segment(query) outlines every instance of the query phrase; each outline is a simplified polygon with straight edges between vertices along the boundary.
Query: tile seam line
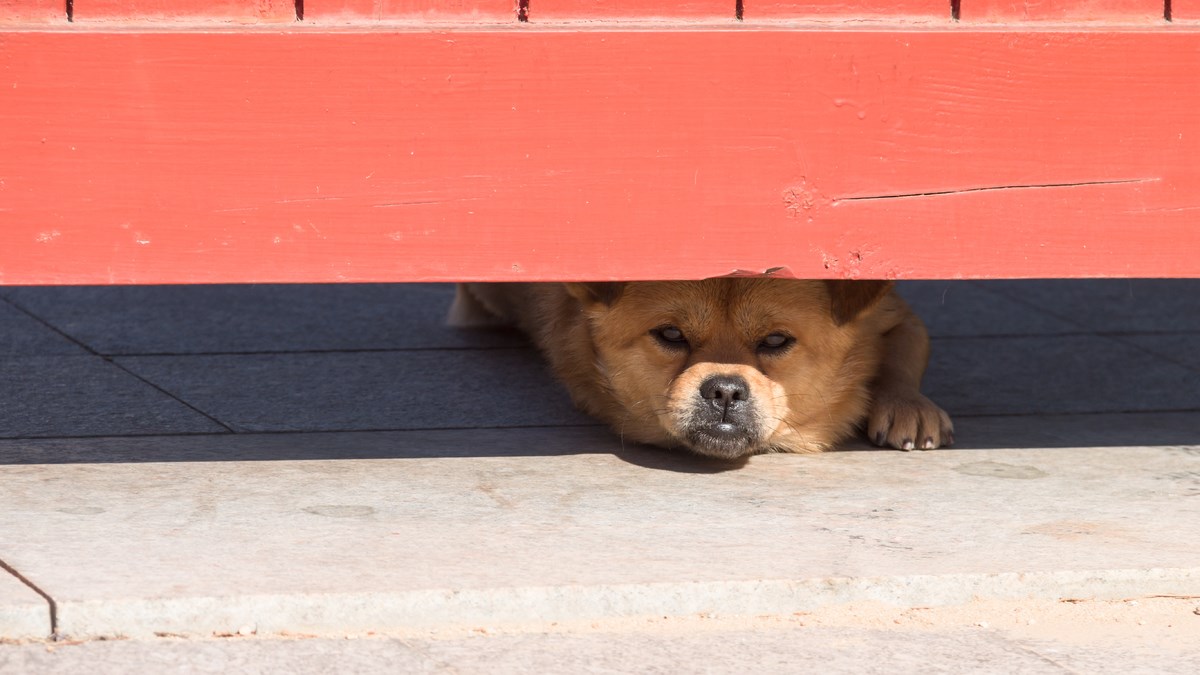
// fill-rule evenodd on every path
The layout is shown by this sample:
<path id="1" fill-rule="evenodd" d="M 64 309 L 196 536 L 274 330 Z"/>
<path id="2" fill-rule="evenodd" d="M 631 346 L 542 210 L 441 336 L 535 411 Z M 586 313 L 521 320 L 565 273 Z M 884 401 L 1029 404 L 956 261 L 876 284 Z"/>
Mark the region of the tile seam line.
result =
<path id="1" fill-rule="evenodd" d="M 588 423 L 548 425 L 529 425 L 436 427 L 311 430 L 252 430 L 229 433 L 221 432 L 189 432 L 167 433 L 107 434 L 63 436 L 20 436 L 0 437 L 0 443 L 19 441 L 41 441 L 101 439 L 154 438 L 190 438 L 201 437 L 224 438 L 235 436 L 246 438 L 257 436 L 356 434 L 387 434 L 420 432 L 498 431 L 536 429 L 577 429 L 604 428 L 603 423 Z"/>
<path id="2" fill-rule="evenodd" d="M 309 355 L 378 354 L 485 352 L 537 352 L 536 348 L 529 346 L 465 346 L 461 347 L 420 347 L 341 349 L 281 349 L 177 352 L 129 351 L 100 352 L 90 349 L 87 356 L 96 356 L 107 360 L 149 358 L 234 357 Z M 1083 337 L 1100 337 L 1114 339 L 1150 336 L 1193 336 L 1200 337 L 1200 330 L 1174 329 L 1159 331 L 1136 331 L 1079 330 L 1052 332 L 958 334 L 931 334 L 929 339 L 937 341 L 1008 340 L 1049 339 Z M 12 355 L 19 357 L 63 357 L 84 356 L 77 354 L 61 354 L 36 353 Z"/>
<path id="3" fill-rule="evenodd" d="M 536 429 L 572 429 L 605 428 L 602 422 L 582 422 L 571 424 L 546 424 L 388 428 L 302 429 L 284 429 L 244 430 L 231 433 L 221 432 L 147 432 L 143 433 L 48 436 L 0 436 L 0 443 L 16 441 L 40 441 L 94 439 L 204 437 L 224 438 L 233 435 L 242 437 L 291 435 L 371 434 L 422 432 L 498 431 Z M 1075 417 L 1093 415 L 1200 414 L 1200 407 L 1179 407 L 1175 408 L 1111 409 L 1080 411 L 1034 412 L 1016 411 L 957 413 L 954 418 L 1003 418 Z"/>
<path id="4" fill-rule="evenodd" d="M 380 354 L 483 352 L 537 352 L 533 346 L 464 346 L 460 347 L 415 347 L 343 349 L 281 349 L 174 352 L 133 351 L 97 353 L 97 355 L 114 359 L 137 358 L 239 357 L 303 355 Z M 967 335 L 931 335 L 931 340 L 1042 339 L 1099 336 L 1103 337 L 1170 336 L 1193 335 L 1200 336 L 1200 331 L 1191 330 L 1143 331 L 1101 331 L 1079 330 L 1041 333 L 1006 333 Z"/>
<path id="5" fill-rule="evenodd" d="M 48 610 L 49 628 L 48 635 L 54 638 L 57 634 L 57 604 L 53 597 L 1 558 L 0 560 L 0 570 L 6 572 L 46 601 Z"/>
<path id="6" fill-rule="evenodd" d="M 99 352 L 86 343 L 56 326 L 9 297 L 0 297 L 1 300 L 38 323 L 79 347 L 92 356 L 100 359 L 187 408 L 195 413 L 216 424 L 231 434 L 236 433 L 230 426 L 165 389 L 118 363 L 112 357 Z"/>
<path id="7" fill-rule="evenodd" d="M 222 428 L 229 435 L 238 433 L 232 427 L 213 415 L 206 412 L 172 392 L 118 363 L 109 357 L 98 355 L 102 359 L 116 368 L 163 395 Z"/>
<path id="8" fill-rule="evenodd" d="M 1129 331 L 1102 331 L 1092 330 L 1086 333 L 1131 348 L 1144 354 L 1182 368 L 1193 373 L 1200 373 L 1200 369 L 1194 366 L 1148 349 L 1126 339 L 1133 336 Z M 1017 294 L 1006 292 L 1002 289 L 993 290 L 985 287 L 977 282 L 973 282 L 979 289 L 996 294 L 1070 324 L 1077 326 L 1086 331 L 1087 327 L 1077 321 L 1031 302 Z M 1195 331 L 1185 331 L 1181 334 L 1188 334 Z"/>
<path id="9" fill-rule="evenodd" d="M 90 355 L 103 358 L 105 356 L 86 343 L 61 329 L 43 317 L 29 309 L 11 297 L 5 296 L 0 296 L 0 300 L 39 324 L 83 350 Z"/>
<path id="10" fill-rule="evenodd" d="M 363 353 L 367 354 L 449 352 L 482 352 L 519 351 L 536 352 L 535 347 L 531 346 L 498 346 L 430 347 L 388 348 L 343 349 L 247 350 L 178 352 L 113 352 L 104 355 L 113 358 L 176 358 L 230 356 L 265 356 L 298 355 L 353 354 Z"/>
<path id="11" fill-rule="evenodd" d="M 1132 415 L 1155 414 L 1191 414 L 1200 413 L 1200 408 L 1194 407 L 1182 408 L 1130 409 L 1084 411 L 1064 411 L 1043 413 L 1039 412 L 981 412 L 956 414 L 953 418 L 999 418 L 1003 417 L 1026 418 L 1076 417 L 1094 415 Z"/>
<path id="12" fill-rule="evenodd" d="M 1076 417 L 1094 415 L 1128 415 L 1151 414 L 1179 414 L 1200 413 L 1200 408 L 1192 407 L 1177 408 L 1123 409 L 1115 409 L 1084 411 L 1061 411 L 1046 413 L 1014 411 L 961 413 L 954 414 L 954 419 L 969 418 L 995 418 L 1006 417 L 1021 418 L 1044 417 Z"/>
<path id="13" fill-rule="evenodd" d="M 1185 369 L 1193 373 L 1200 374 L 1200 369 L 1192 364 L 1178 359 L 1163 353 L 1145 347 L 1130 339 L 1137 336 L 1131 335 L 1111 335 L 1105 337 L 1115 342 L 1124 345 L 1142 353 L 1164 361 Z"/>
<path id="14" fill-rule="evenodd" d="M 1022 305 L 1039 313 L 1044 314 L 1067 324 L 1078 328 L 1081 333 L 1093 334 L 1097 332 L 1086 325 L 1069 317 L 1062 315 L 1028 300 L 1019 294 L 1007 292 L 1000 288 L 994 289 L 988 285 L 979 281 L 970 281 L 969 283 L 979 290 Z"/>
<path id="15" fill-rule="evenodd" d="M 1101 337 L 1115 339 L 1126 337 L 1157 336 L 1193 336 L 1200 337 L 1200 331 L 1192 330 L 1144 331 L 1117 331 L 1081 330 L 1077 331 L 1047 332 L 1043 333 L 1008 333 L 957 335 L 941 335 L 931 334 L 930 339 L 935 341 L 972 340 L 1018 340 L 1072 338 L 1083 337 Z"/>

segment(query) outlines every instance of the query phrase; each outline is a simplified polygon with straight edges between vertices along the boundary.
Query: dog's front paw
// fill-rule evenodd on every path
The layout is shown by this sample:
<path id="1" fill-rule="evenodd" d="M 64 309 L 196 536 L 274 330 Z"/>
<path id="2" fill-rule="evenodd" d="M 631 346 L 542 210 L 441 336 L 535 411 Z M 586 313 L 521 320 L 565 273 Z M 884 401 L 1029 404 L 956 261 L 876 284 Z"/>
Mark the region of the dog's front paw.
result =
<path id="1" fill-rule="evenodd" d="M 947 413 L 929 399 L 918 392 L 885 392 L 877 392 L 872 402 L 868 418 L 867 431 L 869 439 L 879 446 L 889 446 L 900 450 L 932 449 L 953 444 L 954 440 L 952 423 Z"/>

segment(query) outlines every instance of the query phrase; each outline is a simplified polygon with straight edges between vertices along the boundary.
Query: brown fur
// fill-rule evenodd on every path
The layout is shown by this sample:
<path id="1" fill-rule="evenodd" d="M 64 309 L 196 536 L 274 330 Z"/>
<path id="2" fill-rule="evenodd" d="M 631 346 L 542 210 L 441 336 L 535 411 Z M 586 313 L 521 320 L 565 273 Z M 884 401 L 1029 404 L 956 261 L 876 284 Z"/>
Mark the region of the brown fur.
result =
<path id="1" fill-rule="evenodd" d="M 817 281 L 756 278 L 723 278 L 691 282 L 647 282 L 579 284 L 461 284 L 450 321 L 460 326 L 510 322 L 528 334 L 542 351 L 580 409 L 609 423 L 623 438 L 669 447 L 685 447 L 709 456 L 734 457 L 768 451 L 815 452 L 832 448 L 865 421 L 868 436 L 878 444 L 904 449 L 937 447 L 953 442 L 950 418 L 918 391 L 928 356 L 928 338 L 923 325 L 886 281 Z M 772 335 L 795 339 L 784 349 L 771 349 L 763 339 Z M 665 327 L 679 330 L 686 342 L 668 341 L 660 331 Z"/>

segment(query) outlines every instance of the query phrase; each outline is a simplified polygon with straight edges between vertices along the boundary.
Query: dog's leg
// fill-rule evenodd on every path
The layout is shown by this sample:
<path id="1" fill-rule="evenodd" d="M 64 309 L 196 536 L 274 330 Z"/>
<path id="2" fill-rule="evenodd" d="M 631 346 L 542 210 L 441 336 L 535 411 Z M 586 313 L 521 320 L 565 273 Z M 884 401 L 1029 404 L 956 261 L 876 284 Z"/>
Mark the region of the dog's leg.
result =
<path id="1" fill-rule="evenodd" d="M 467 284 L 459 283 L 456 287 L 456 295 L 447 317 L 447 324 L 452 327 L 469 328 L 491 327 L 505 325 L 507 321 L 497 316 L 484 305 L 470 290 Z"/>
<path id="2" fill-rule="evenodd" d="M 884 355 L 878 374 L 872 386 L 872 399 L 867 426 L 868 437 L 876 444 L 906 450 L 935 448 L 953 443 L 953 426 L 949 417 L 943 410 L 920 392 L 920 384 L 929 359 L 929 337 L 923 324 L 913 311 L 904 306 L 901 320 L 890 330 L 884 334 Z"/>

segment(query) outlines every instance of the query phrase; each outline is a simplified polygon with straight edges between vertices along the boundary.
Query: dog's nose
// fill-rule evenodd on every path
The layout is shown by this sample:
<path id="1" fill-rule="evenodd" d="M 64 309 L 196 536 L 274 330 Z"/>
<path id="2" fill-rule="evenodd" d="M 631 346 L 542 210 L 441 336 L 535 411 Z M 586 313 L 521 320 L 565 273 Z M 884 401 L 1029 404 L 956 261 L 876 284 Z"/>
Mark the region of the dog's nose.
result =
<path id="1" fill-rule="evenodd" d="M 700 386 L 699 390 L 701 397 L 723 407 L 727 407 L 734 402 L 747 400 L 749 396 L 749 387 L 747 383 L 742 377 L 727 375 L 713 375 L 703 381 Z"/>
<path id="2" fill-rule="evenodd" d="M 695 406 L 688 420 L 687 438 L 692 449 L 714 456 L 730 458 L 745 455 L 757 442 L 757 416 L 749 384 L 743 377 L 730 374 L 715 374 L 704 379 L 698 387 L 699 399 L 695 400 Z"/>

